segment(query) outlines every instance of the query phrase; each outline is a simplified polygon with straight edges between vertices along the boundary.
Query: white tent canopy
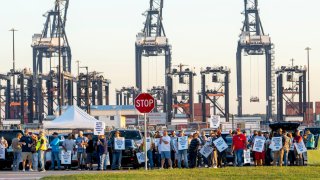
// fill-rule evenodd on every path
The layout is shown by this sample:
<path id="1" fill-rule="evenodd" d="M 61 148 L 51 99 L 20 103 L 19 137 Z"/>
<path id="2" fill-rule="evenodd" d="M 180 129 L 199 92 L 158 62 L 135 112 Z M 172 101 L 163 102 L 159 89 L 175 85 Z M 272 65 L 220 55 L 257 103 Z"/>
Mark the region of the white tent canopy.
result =
<path id="1" fill-rule="evenodd" d="M 99 121 L 98 120 L 88 114 L 78 107 L 76 106 L 70 106 L 63 114 L 52 121 L 44 123 L 44 128 L 47 129 L 94 129 L 95 122 Z"/>

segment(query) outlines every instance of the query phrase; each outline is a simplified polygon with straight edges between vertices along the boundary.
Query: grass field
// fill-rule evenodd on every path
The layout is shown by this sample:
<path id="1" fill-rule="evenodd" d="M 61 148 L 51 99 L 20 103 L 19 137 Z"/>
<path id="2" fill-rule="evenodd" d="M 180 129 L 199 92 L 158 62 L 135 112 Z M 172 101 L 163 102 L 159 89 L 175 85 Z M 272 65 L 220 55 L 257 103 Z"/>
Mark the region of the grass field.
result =
<path id="1" fill-rule="evenodd" d="M 305 167 L 245 167 L 239 168 L 233 167 L 229 167 L 221 169 L 210 169 L 206 168 L 196 169 L 189 169 L 157 170 L 150 171 L 146 172 L 143 170 L 123 172 L 109 173 L 108 172 L 93 174 L 85 174 L 65 176 L 54 176 L 42 178 L 46 180 L 57 179 L 80 179 L 78 180 L 87 179 L 138 179 L 147 179 L 151 180 L 160 179 L 183 179 L 181 180 L 190 179 L 255 179 L 266 179 L 264 178 L 273 179 L 320 179 L 320 151 L 310 151 L 308 155 L 309 157 L 309 166 Z"/>

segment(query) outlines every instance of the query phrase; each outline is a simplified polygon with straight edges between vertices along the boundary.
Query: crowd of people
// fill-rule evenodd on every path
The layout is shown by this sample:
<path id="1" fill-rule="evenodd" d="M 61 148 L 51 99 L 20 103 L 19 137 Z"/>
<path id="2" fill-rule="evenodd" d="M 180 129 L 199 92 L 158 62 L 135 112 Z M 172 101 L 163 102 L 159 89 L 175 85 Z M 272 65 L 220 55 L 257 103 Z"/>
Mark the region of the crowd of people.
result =
<path id="1" fill-rule="evenodd" d="M 230 131 L 228 135 L 222 136 L 221 130 L 218 129 L 210 132 L 208 136 L 205 132 L 196 132 L 192 134 L 186 135 L 184 131 L 175 132 L 171 131 L 170 137 L 165 129 L 161 134 L 158 130 L 153 136 L 148 132 L 145 137 L 149 140 L 150 145 L 147 150 L 148 166 L 150 170 L 156 167 L 160 169 L 167 168 L 194 168 L 199 167 L 220 168 L 225 167 L 231 163 L 227 161 L 227 154 L 232 155 L 233 159 L 232 164 L 240 167 L 244 165 L 244 152 L 248 149 L 252 150 L 256 139 L 260 139 L 264 142 L 262 151 L 258 152 L 252 152 L 251 155 L 255 166 L 272 166 L 304 165 L 304 159 L 307 158 L 305 153 L 299 153 L 293 143 L 304 142 L 307 149 L 314 149 L 315 143 L 314 135 L 307 131 L 302 137 L 297 129 L 294 134 L 280 129 L 272 133 L 258 131 L 254 131 L 252 135 L 248 136 L 245 132 L 242 132 L 238 129 L 234 131 Z M 53 140 L 49 143 L 43 131 L 38 134 L 31 133 L 26 129 L 24 134 L 18 133 L 12 141 L 13 159 L 13 170 L 18 172 L 20 160 L 22 163 L 22 171 L 25 171 L 27 166 L 30 171 L 45 172 L 45 154 L 49 146 L 51 147 L 51 165 L 50 170 L 61 169 L 61 152 L 60 148 L 61 144 L 61 140 L 56 132 L 52 134 Z M 93 170 L 93 164 L 97 163 L 97 170 L 106 170 L 109 159 L 112 154 L 111 170 L 117 170 L 121 168 L 122 150 L 115 149 L 114 146 L 108 149 L 108 146 L 114 144 L 114 139 L 109 140 L 103 135 L 99 135 L 97 140 L 93 140 L 93 135 L 84 136 L 82 130 L 77 137 L 70 133 L 62 143 L 62 148 L 65 152 L 70 151 L 77 154 L 78 170 Z M 232 145 L 220 152 L 214 143 L 218 138 L 222 138 L 225 142 L 227 137 L 232 139 Z M 272 137 L 280 137 L 282 145 L 280 149 L 272 149 Z M 205 156 L 201 153 L 201 149 L 205 146 L 210 146 L 212 150 L 209 155 Z M 1 136 L 0 146 L 8 149 L 8 142 Z M 186 139 L 187 148 L 181 148 L 178 138 Z M 145 141 L 139 147 L 139 151 L 144 153 Z M 71 169 L 71 164 L 64 164 L 64 169 L 67 170 Z M 115 138 L 121 137 L 120 131 L 115 131 Z M 95 158 L 98 162 L 93 162 Z"/>

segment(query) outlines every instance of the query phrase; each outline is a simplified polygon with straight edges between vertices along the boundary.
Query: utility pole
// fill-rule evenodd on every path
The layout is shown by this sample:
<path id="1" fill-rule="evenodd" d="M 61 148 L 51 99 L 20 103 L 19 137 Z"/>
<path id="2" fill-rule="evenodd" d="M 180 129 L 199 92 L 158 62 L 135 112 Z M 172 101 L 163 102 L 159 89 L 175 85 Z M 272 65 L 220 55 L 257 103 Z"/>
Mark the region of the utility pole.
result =
<path id="1" fill-rule="evenodd" d="M 59 80 L 59 115 L 63 114 L 62 113 L 62 111 L 63 101 L 62 103 L 63 97 L 62 93 L 63 91 L 63 83 L 61 65 L 61 20 L 60 9 L 60 5 L 59 0 L 56 0 L 56 1 L 58 8 L 58 48 L 59 48 L 58 52 L 59 70 L 58 68 Z"/>
<path id="2" fill-rule="evenodd" d="M 308 105 L 307 118 L 308 118 L 307 120 L 309 126 L 310 114 L 310 65 L 309 61 L 310 57 L 310 53 L 309 55 L 311 49 L 310 47 L 306 47 L 305 49 L 307 52 L 307 60 L 308 76 L 308 80 L 307 78 L 308 84 Z"/>
<path id="3" fill-rule="evenodd" d="M 16 97 L 15 82 L 15 32 L 17 31 L 19 31 L 13 28 L 12 29 L 8 30 L 12 32 L 13 50 L 12 48 L 13 52 L 12 50 L 13 56 L 13 67 L 12 71 L 13 69 L 12 75 L 13 73 L 13 89 L 14 97 L 14 101 L 16 101 Z"/>

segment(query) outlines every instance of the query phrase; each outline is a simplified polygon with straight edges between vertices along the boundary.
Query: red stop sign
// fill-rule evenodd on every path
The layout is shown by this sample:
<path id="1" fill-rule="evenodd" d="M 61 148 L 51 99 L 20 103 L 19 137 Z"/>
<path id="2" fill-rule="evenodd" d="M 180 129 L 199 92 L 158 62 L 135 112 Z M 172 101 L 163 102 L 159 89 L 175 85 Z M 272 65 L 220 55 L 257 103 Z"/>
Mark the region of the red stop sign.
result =
<path id="1" fill-rule="evenodd" d="M 147 113 L 151 112 L 154 109 L 155 105 L 155 101 L 151 94 L 146 93 L 142 93 L 138 95 L 135 99 L 134 104 L 136 109 L 141 113 Z"/>

